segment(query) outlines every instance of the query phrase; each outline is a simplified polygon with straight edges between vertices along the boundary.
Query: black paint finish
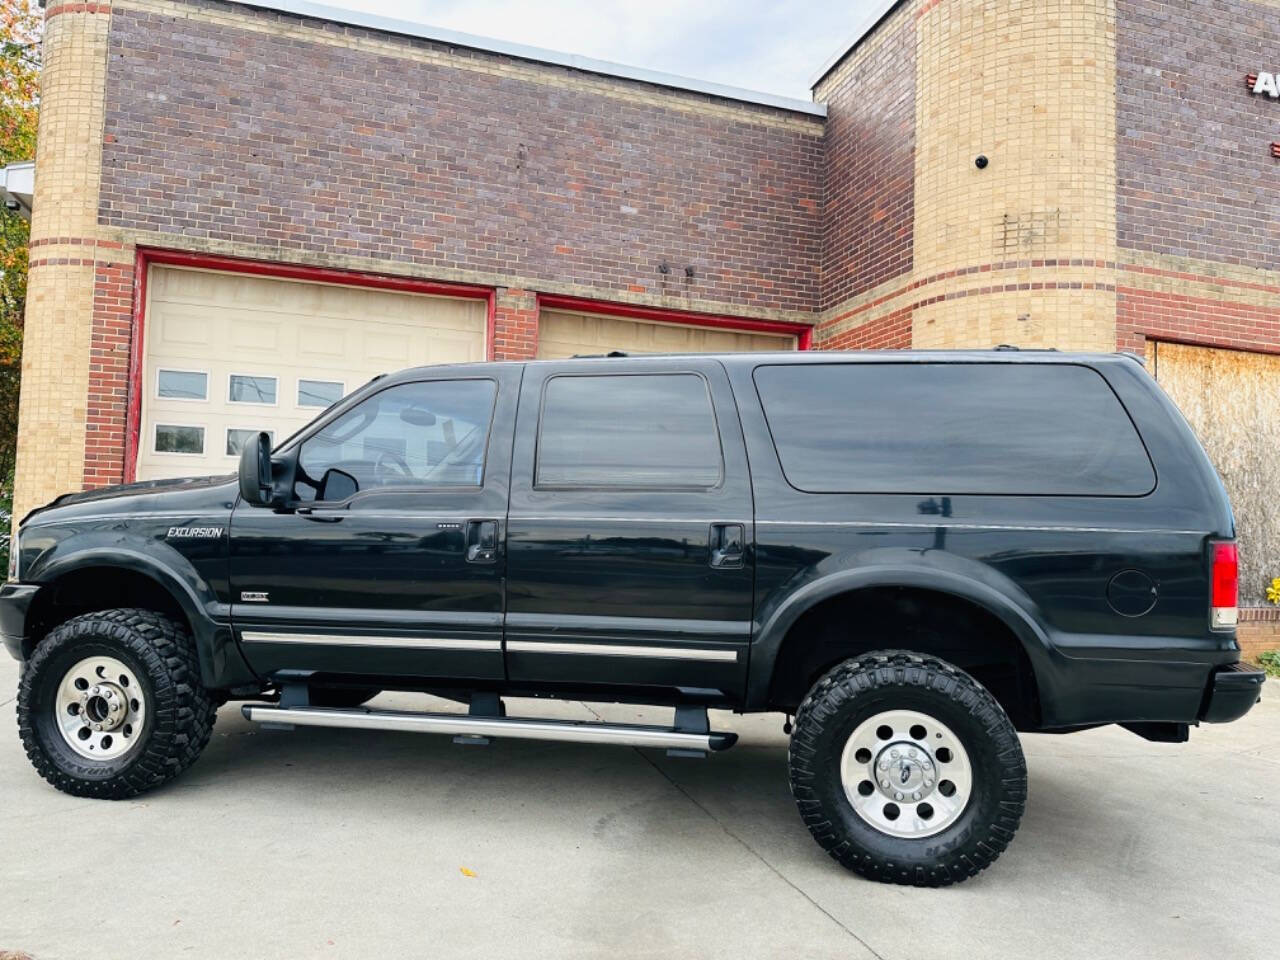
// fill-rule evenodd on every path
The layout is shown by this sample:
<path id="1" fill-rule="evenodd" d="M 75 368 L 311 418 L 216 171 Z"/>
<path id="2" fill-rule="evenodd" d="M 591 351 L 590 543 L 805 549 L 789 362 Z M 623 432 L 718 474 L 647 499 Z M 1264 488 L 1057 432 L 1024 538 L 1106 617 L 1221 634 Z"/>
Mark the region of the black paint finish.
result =
<path id="1" fill-rule="evenodd" d="M 1215 717 L 1237 711 L 1221 705 L 1234 689 L 1220 669 L 1240 660 L 1233 632 L 1210 630 L 1208 544 L 1235 534 L 1223 486 L 1181 416 L 1138 363 L 1128 358 L 1044 353 L 909 353 L 587 359 L 527 364 L 488 364 L 406 371 L 363 388 L 273 452 L 276 508 L 240 504 L 231 478 L 137 485 L 66 497 L 28 517 L 22 532 L 21 579 L 29 587 L 0 591 L 0 623 L 7 634 L 23 629 L 25 610 L 58 578 L 76 569 L 122 567 L 149 575 L 173 594 L 197 633 L 206 683 L 226 688 L 283 670 L 311 671 L 413 690 L 447 686 L 515 693 L 716 704 L 748 711 L 768 709 L 773 664 L 799 617 L 823 600 L 872 587 L 907 587 L 974 602 L 1009 627 L 1034 671 L 1042 729 L 1110 722 L 1194 722 L 1213 699 Z M 784 475 L 757 392 L 758 367 L 813 365 L 1072 365 L 1101 377 L 1140 436 L 1151 470 L 1120 496 L 995 495 L 939 489 L 907 494 L 803 492 Z M 498 387 L 482 485 L 443 491 L 385 485 L 330 504 L 300 503 L 292 495 L 298 444 L 376 391 L 411 380 L 492 377 Z M 642 448 L 698 460 L 683 483 L 664 487 L 662 464 L 617 486 L 542 485 L 536 482 L 540 414 L 549 380 L 573 376 L 646 377 L 698 377 L 711 401 L 717 450 L 691 444 L 688 430 L 705 430 L 705 416 L 668 445 L 646 433 Z M 244 632 L 356 638 L 349 644 L 246 642 Z M 852 410 L 834 395 L 813 417 L 877 417 L 874 401 L 864 396 Z M 591 459 L 580 440 L 555 452 L 562 476 L 591 476 L 574 465 Z M 900 424 L 937 414 L 937 397 L 922 391 L 919 409 L 894 409 Z M 224 526 L 216 539 L 172 537 L 171 527 Z M 741 528 L 742 549 L 724 562 L 721 549 Z M 612 443 L 607 457 L 626 460 L 626 448 Z M 821 431 L 807 431 L 805 444 L 822 442 Z M 631 430 L 626 410 L 610 415 Z M 896 407 L 917 402 L 900 392 Z"/>

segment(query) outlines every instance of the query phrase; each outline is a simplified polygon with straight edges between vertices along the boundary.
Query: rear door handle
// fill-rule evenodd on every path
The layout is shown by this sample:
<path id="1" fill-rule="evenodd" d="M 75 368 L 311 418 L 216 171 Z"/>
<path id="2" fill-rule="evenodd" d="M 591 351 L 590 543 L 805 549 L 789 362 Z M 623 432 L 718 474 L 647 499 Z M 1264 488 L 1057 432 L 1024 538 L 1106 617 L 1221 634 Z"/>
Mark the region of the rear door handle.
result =
<path id="1" fill-rule="evenodd" d="M 467 522 L 466 535 L 466 559 L 468 563 L 485 564 L 496 563 L 497 551 L 498 525 L 496 520 L 472 520 Z"/>
<path id="2" fill-rule="evenodd" d="M 710 567 L 721 569 L 743 568 L 745 552 L 745 529 L 743 524 L 735 523 L 712 523 L 710 531 Z"/>

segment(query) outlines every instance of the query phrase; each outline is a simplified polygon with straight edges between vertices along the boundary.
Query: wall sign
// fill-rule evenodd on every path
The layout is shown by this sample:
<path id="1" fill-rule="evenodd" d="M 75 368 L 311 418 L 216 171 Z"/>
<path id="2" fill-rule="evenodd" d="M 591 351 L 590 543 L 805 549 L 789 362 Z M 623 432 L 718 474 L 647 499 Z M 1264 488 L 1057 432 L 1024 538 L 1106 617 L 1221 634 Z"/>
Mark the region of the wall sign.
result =
<path id="1" fill-rule="evenodd" d="M 1280 99 L 1280 85 L 1275 74 L 1267 72 L 1260 72 L 1256 74 L 1250 74 L 1246 76 L 1246 82 L 1252 93 L 1268 95 L 1271 99 Z"/>
<path id="2" fill-rule="evenodd" d="M 1273 99 L 1280 99 L 1280 84 L 1275 73 L 1260 72 L 1246 75 L 1246 84 L 1252 94 L 1259 95 L 1265 95 Z M 1272 158 L 1280 159 L 1280 142 L 1274 142 L 1270 145 Z"/>

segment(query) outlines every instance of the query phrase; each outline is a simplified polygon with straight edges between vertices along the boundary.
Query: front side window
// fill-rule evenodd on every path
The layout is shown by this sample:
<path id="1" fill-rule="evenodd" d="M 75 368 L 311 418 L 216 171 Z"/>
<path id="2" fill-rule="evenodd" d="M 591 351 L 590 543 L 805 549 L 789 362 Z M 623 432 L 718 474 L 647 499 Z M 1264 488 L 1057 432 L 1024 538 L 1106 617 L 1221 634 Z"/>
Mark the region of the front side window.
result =
<path id="1" fill-rule="evenodd" d="M 722 475 L 722 456 L 717 427 L 706 380 L 695 373 L 653 375 L 563 376 L 551 378 L 545 389 L 538 441 L 536 484 L 543 487 L 642 487 L 668 489 L 704 489 L 718 485 Z"/>
<path id="2" fill-rule="evenodd" d="M 494 380 L 479 379 L 406 383 L 380 391 L 339 416 L 301 443 L 295 495 L 301 500 L 343 499 L 355 492 L 387 487 L 460 487 L 481 485 L 496 388 Z"/>

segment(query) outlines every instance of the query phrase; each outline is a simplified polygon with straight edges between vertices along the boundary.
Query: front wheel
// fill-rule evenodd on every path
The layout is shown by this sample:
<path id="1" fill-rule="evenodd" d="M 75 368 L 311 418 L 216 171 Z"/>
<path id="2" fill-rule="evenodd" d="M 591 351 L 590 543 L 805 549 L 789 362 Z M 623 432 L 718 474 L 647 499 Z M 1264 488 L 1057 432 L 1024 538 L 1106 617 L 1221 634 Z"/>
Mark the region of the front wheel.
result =
<path id="1" fill-rule="evenodd" d="M 896 651 L 864 655 L 836 666 L 815 684 L 797 711 L 789 754 L 792 793 L 813 836 L 833 858 L 852 871 L 877 881 L 937 887 L 961 881 L 989 866 L 1008 846 L 1024 812 L 1027 784 L 1025 761 L 1014 726 L 990 693 L 968 674 L 942 660 Z"/>
<path id="2" fill-rule="evenodd" d="M 17 707 L 20 735 L 28 756 L 38 773 L 59 790 L 78 796 L 117 799 L 129 797 L 167 781 L 193 763 L 210 740 L 217 703 L 201 683 L 194 641 L 184 627 L 171 619 L 146 609 L 117 609 L 84 614 L 56 627 L 35 649 L 20 683 Z"/>

